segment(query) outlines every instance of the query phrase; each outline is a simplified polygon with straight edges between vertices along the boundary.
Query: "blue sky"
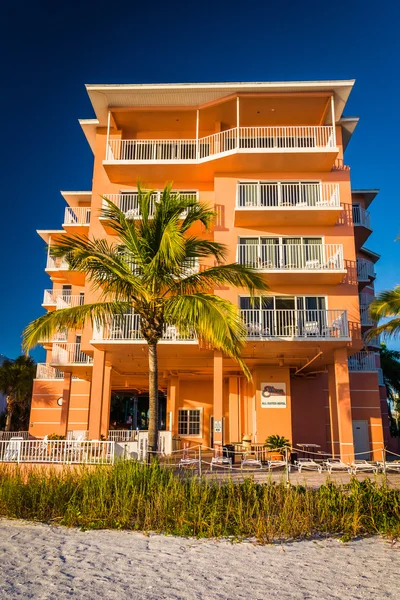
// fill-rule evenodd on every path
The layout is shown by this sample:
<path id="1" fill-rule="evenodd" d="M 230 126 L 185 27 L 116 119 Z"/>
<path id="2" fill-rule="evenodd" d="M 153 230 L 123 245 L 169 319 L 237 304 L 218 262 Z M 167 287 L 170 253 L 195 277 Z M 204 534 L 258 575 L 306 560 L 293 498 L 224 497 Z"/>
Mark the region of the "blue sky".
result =
<path id="1" fill-rule="evenodd" d="M 208 0 L 190 6 L 189 2 L 145 3 L 112 1 L 54 3 L 40 1 L 33 3 L 8 3 L 2 10 L 2 34 L 0 38 L 0 65 L 3 85 L 0 96 L 2 189 L 0 231 L 1 280 L 0 309 L 0 352 L 14 358 L 20 351 L 21 331 L 28 322 L 42 313 L 41 305 L 43 290 L 51 285 L 44 271 L 46 253 L 44 242 L 35 234 L 36 229 L 59 228 L 65 204 L 58 190 L 85 190 L 91 187 L 92 155 L 78 124 L 78 118 L 91 118 L 93 113 L 84 87 L 84 83 L 114 83 L 309 80 L 318 79 L 357 79 L 346 110 L 347 115 L 360 115 L 360 122 L 346 153 L 346 163 L 351 166 L 353 188 L 380 188 L 381 192 L 371 207 L 374 232 L 366 245 L 383 256 L 378 265 L 377 290 L 399 284 L 400 243 L 393 241 L 400 233 L 398 202 L 399 145 L 400 49 L 399 35 L 400 5 L 392 0 L 384 2 L 349 0 L 343 4 L 303 1 L 272 3 L 265 0 L 244 2 Z M 40 359 L 41 350 L 33 354 Z"/>

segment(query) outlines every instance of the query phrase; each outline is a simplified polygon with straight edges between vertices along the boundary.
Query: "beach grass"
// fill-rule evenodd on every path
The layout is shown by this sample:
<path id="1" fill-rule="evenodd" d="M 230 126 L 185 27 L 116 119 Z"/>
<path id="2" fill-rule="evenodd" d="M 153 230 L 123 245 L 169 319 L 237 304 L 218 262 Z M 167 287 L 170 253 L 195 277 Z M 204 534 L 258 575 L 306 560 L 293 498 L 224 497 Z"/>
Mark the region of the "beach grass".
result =
<path id="1" fill-rule="evenodd" d="M 0 517 L 22 519 L 89 529 L 120 529 L 209 538 L 255 539 L 262 543 L 285 539 L 301 539 L 316 535 L 336 536 L 345 540 L 360 536 L 379 534 L 395 539 L 400 538 L 400 490 L 392 489 L 377 480 L 353 481 L 342 486 L 328 481 L 317 489 L 271 482 L 257 483 L 250 477 L 240 482 L 234 482 L 228 478 L 224 481 L 179 475 L 155 463 L 151 465 L 121 461 L 112 466 L 80 467 L 59 469 L 45 467 L 28 470 L 22 466 L 0 464 Z"/>

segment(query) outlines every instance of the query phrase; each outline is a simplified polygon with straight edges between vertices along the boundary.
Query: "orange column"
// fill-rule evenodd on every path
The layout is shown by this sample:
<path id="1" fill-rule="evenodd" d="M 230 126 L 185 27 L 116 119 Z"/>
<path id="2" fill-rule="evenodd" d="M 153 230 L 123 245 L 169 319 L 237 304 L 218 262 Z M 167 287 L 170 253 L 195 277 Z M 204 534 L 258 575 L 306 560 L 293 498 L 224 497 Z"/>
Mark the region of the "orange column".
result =
<path id="1" fill-rule="evenodd" d="M 213 406 L 214 428 L 213 438 L 214 440 L 214 446 L 221 446 L 223 441 L 222 427 L 223 421 L 223 357 L 221 352 L 214 352 L 214 365 L 213 394 Z"/>
<path id="2" fill-rule="evenodd" d="M 346 348 L 339 348 L 334 350 L 334 357 L 333 372 L 334 376 L 328 379 L 330 402 L 332 402 L 333 424 L 337 421 L 337 427 L 339 439 L 334 441 L 339 441 L 339 446 L 340 458 L 346 462 L 354 460 L 354 447 L 352 425 L 351 400 L 348 366 L 348 357 Z"/>
<path id="3" fill-rule="evenodd" d="M 336 404 L 335 370 L 333 364 L 328 366 L 328 383 L 329 405 L 330 431 L 330 442 L 332 457 L 336 458 L 340 457 L 339 430 L 338 427 L 338 418 Z"/>
<path id="4" fill-rule="evenodd" d="M 178 435 L 178 415 L 179 393 L 179 377 L 171 377 L 169 387 L 169 393 L 167 405 L 168 407 L 168 412 L 170 413 L 172 420 L 172 428 L 169 420 L 167 420 L 167 429 L 171 429 L 173 435 Z"/>
<path id="5" fill-rule="evenodd" d="M 229 436 L 230 437 L 226 436 L 230 443 L 240 441 L 239 424 L 239 385 L 240 381 L 238 377 L 229 377 Z"/>
<path id="6" fill-rule="evenodd" d="M 105 369 L 105 352 L 101 350 L 95 349 L 94 351 L 93 362 L 92 379 L 90 399 L 89 416 L 89 439 L 97 440 L 100 439 L 101 429 L 102 403 L 104 390 L 103 392 Z"/>
<path id="7" fill-rule="evenodd" d="M 61 429 L 61 435 L 66 437 L 68 428 L 68 416 L 69 410 L 71 389 L 72 375 L 71 373 L 64 373 L 64 378 L 62 400 L 62 404 L 60 421 Z"/>
<path id="8" fill-rule="evenodd" d="M 111 389 L 111 373 L 112 369 L 111 365 L 106 364 L 104 370 L 103 396 L 102 397 L 101 420 L 101 434 L 106 439 L 108 438 L 110 415 Z"/>

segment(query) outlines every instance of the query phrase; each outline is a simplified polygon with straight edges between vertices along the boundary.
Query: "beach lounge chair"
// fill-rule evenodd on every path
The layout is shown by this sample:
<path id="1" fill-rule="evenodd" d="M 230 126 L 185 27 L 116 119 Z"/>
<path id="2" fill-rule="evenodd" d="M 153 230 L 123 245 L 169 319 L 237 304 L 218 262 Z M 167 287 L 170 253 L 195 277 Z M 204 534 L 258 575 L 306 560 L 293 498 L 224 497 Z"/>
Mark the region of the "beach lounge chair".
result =
<path id="1" fill-rule="evenodd" d="M 348 472 L 350 475 L 352 472 L 352 467 L 351 465 L 344 462 L 339 458 L 330 458 L 325 461 L 324 464 L 325 467 L 330 474 L 334 471 L 337 472 Z"/>
<path id="2" fill-rule="evenodd" d="M 215 467 L 221 466 L 219 467 L 228 468 L 230 471 L 232 468 L 232 459 L 224 456 L 215 456 L 211 458 L 210 471 L 214 470 L 213 469 L 213 465 Z"/>
<path id="3" fill-rule="evenodd" d="M 355 475 L 359 472 L 372 472 L 376 474 L 377 474 L 379 470 L 379 466 L 375 463 L 369 462 L 366 460 L 360 460 L 358 459 L 353 461 L 352 466 L 352 470 Z"/>
<path id="4" fill-rule="evenodd" d="M 301 473 L 302 469 L 318 471 L 318 473 L 322 473 L 322 464 L 318 463 L 311 458 L 300 458 L 296 461 L 296 465 L 298 469 L 299 473 Z"/>
<path id="5" fill-rule="evenodd" d="M 284 460 L 268 460 L 267 465 L 268 470 L 270 471 L 273 469 L 285 468 L 286 466 L 286 461 Z M 290 473 L 291 467 L 291 466 L 289 463 L 288 467 Z"/>
<path id="6" fill-rule="evenodd" d="M 378 462 L 378 467 L 382 470 L 391 471 L 400 473 L 400 463 L 399 459 L 394 461 L 388 461 L 384 463 L 382 462 Z"/>
<path id="7" fill-rule="evenodd" d="M 196 451 L 194 451 L 194 453 L 191 457 L 189 454 L 189 450 L 186 446 L 183 450 L 183 454 L 178 464 L 178 469 L 180 469 L 186 467 L 197 467 L 200 473 L 200 455 L 197 455 Z"/>
<path id="8" fill-rule="evenodd" d="M 252 453 L 246 452 L 241 462 L 241 469 L 243 469 L 243 467 L 253 468 L 257 468 L 261 469 L 263 468 L 261 460 L 259 458 L 257 453 Z"/>

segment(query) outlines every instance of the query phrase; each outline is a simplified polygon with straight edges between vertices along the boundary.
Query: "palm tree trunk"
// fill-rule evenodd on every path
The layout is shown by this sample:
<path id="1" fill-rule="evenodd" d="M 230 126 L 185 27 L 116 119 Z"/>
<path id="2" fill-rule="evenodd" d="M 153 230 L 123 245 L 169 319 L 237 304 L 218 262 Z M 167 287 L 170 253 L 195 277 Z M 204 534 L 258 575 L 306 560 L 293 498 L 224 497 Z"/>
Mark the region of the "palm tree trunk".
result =
<path id="1" fill-rule="evenodd" d="M 157 348 L 157 343 L 148 343 L 149 357 L 149 414 L 148 443 L 148 450 L 151 452 L 156 452 L 158 445 L 158 371 Z M 153 455 L 148 454 L 149 461 Z"/>
<path id="2" fill-rule="evenodd" d="M 5 431 L 11 431 L 11 425 L 13 413 L 13 409 L 10 402 L 9 401 L 8 397 L 7 400 L 7 415 L 6 420 Z"/>

